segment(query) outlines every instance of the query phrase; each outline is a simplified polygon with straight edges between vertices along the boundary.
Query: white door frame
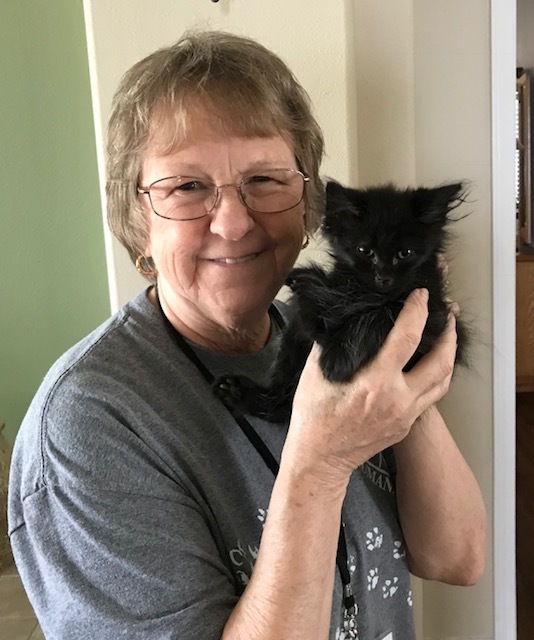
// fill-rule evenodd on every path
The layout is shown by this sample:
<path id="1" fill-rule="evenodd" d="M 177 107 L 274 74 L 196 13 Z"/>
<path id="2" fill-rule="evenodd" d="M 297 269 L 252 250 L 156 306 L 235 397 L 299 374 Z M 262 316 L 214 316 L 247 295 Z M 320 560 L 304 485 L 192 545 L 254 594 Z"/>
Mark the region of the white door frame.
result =
<path id="1" fill-rule="evenodd" d="M 493 422 L 494 428 L 493 489 L 493 558 L 494 640 L 516 640 L 515 465 L 515 214 L 515 101 L 516 31 L 516 6 L 514 0 L 491 0 L 491 95 L 492 123 L 492 227 L 493 331 Z"/>

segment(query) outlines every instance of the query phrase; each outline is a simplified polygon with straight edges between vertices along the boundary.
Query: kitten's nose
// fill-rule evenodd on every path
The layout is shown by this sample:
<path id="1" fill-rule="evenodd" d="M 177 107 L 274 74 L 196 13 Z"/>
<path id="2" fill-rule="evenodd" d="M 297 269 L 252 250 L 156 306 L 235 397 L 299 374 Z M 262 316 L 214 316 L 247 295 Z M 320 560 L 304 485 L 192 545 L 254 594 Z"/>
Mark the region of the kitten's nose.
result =
<path id="1" fill-rule="evenodd" d="M 389 276 L 381 275 L 377 274 L 375 277 L 375 282 L 379 287 L 386 288 L 391 286 L 393 282 L 393 277 Z"/>

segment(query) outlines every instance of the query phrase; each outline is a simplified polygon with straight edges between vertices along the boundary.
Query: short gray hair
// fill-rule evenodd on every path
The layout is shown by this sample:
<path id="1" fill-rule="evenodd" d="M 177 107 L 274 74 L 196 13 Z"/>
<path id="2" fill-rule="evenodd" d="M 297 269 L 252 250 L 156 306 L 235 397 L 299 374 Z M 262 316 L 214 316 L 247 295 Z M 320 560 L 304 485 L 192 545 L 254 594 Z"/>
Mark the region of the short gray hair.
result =
<path id="1" fill-rule="evenodd" d="M 155 121 L 171 126 L 168 150 L 181 143 L 187 133 L 188 115 L 198 106 L 216 115 L 221 127 L 229 133 L 248 137 L 284 134 L 291 140 L 299 168 L 310 178 L 305 195 L 305 227 L 311 233 L 319 227 L 324 207 L 324 187 L 318 174 L 324 147 L 322 132 L 313 114 L 309 97 L 288 67 L 278 56 L 252 39 L 218 31 L 188 32 L 174 45 L 160 49 L 134 65 L 124 76 L 114 96 L 107 135 L 107 183 L 108 221 L 111 230 L 128 251 L 133 262 L 142 252 L 149 231 L 139 202 L 137 188 L 144 153 L 150 146 Z"/>

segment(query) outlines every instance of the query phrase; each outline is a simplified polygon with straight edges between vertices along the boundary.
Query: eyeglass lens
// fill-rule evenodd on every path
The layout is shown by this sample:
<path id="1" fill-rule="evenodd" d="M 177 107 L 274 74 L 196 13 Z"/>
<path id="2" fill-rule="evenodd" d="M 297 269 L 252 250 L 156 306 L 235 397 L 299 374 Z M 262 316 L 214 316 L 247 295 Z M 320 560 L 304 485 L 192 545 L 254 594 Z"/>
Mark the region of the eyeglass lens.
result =
<path id="1" fill-rule="evenodd" d="M 155 213 L 164 217 L 177 220 L 194 219 L 208 214 L 216 204 L 222 188 L 233 187 L 237 189 L 242 200 L 250 210 L 263 213 L 275 213 L 285 211 L 294 207 L 301 202 L 304 192 L 305 178 L 299 171 L 286 169 L 276 169 L 246 177 L 238 185 L 226 185 L 219 187 L 204 179 L 184 176 L 171 177 L 158 180 L 149 187 L 149 196 Z"/>

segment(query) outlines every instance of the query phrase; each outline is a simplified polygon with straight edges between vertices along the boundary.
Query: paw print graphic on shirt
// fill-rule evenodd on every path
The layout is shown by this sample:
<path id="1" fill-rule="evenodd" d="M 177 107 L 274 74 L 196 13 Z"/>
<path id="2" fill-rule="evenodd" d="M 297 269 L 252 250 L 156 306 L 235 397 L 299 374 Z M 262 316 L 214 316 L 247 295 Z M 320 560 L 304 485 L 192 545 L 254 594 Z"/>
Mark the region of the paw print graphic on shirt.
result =
<path id="1" fill-rule="evenodd" d="M 410 608 L 411 606 L 412 608 L 413 604 L 412 590 L 409 590 L 407 597 L 407 603 Z"/>
<path id="2" fill-rule="evenodd" d="M 391 597 L 397 592 L 398 588 L 397 584 L 399 578 L 395 577 L 392 579 L 386 579 L 382 588 L 383 594 L 384 599 Z"/>
<path id="3" fill-rule="evenodd" d="M 366 533 L 366 545 L 367 549 L 371 551 L 382 546 L 383 540 L 383 534 L 380 534 L 378 528 L 374 526 L 373 530 Z"/>
<path id="4" fill-rule="evenodd" d="M 396 559 L 400 559 L 405 557 L 406 556 L 406 552 L 404 546 L 402 542 L 398 540 L 394 541 L 393 557 Z"/>
<path id="5" fill-rule="evenodd" d="M 236 572 L 236 576 L 241 584 L 244 586 L 246 586 L 250 580 L 249 576 L 244 572 L 239 570 L 237 571 Z"/>
<path id="6" fill-rule="evenodd" d="M 367 587 L 369 591 L 374 590 L 379 582 L 378 568 L 374 567 L 376 568 L 370 570 L 368 574 L 367 579 L 368 584 Z"/>
<path id="7" fill-rule="evenodd" d="M 354 555 L 352 555 L 349 557 L 348 566 L 349 570 L 352 575 L 355 572 L 356 568 L 356 559 Z"/>
<path id="8" fill-rule="evenodd" d="M 267 517 L 267 510 L 261 509 L 263 508 L 258 508 L 258 511 L 256 516 L 258 520 L 262 523 L 262 527 L 264 525 Z"/>
<path id="9" fill-rule="evenodd" d="M 237 546 L 229 551 L 229 557 L 234 569 L 236 577 L 241 584 L 245 586 L 247 585 L 259 552 L 259 548 L 251 545 L 245 545 L 239 540 L 237 541 Z"/>

